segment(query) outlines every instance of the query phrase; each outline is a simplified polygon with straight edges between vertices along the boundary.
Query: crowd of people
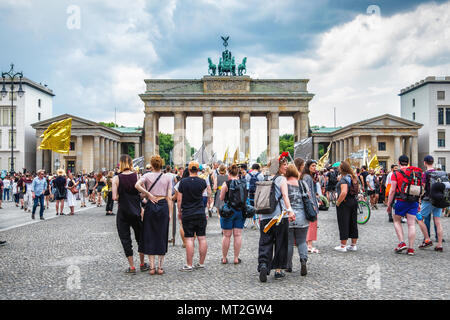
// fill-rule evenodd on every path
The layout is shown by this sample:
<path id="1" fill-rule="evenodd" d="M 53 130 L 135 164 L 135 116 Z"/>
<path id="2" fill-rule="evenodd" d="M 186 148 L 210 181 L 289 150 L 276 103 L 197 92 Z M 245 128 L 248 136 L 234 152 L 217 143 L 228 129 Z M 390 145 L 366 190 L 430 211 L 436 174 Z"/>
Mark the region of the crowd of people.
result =
<path id="1" fill-rule="evenodd" d="M 99 207 L 106 203 L 106 215 L 113 215 L 114 201 L 118 204 L 116 222 L 119 237 L 129 264 L 125 273 L 136 274 L 133 256 L 132 228 L 140 259 L 140 271 L 147 271 L 151 274 L 164 275 L 164 259 L 168 249 L 169 221 L 176 218 L 179 222 L 179 231 L 186 253 L 185 262 L 180 271 L 187 272 L 204 268 L 208 249 L 206 233 L 208 218 L 217 215 L 222 229 L 222 253 L 221 264 L 229 264 L 228 256 L 233 238 L 233 264 L 241 264 L 242 232 L 246 218 L 258 217 L 260 232 L 257 268 L 261 282 L 266 282 L 270 271 L 274 270 L 274 279 L 283 279 L 286 272 L 292 272 L 294 251 L 297 247 L 302 276 L 306 276 L 308 255 L 321 253 L 316 247 L 319 209 L 334 201 L 337 213 L 337 228 L 339 232 L 339 243 L 334 249 L 340 252 L 358 251 L 357 199 L 363 194 L 369 197 L 372 208 L 377 209 L 379 204 L 385 204 L 388 220 L 392 222 L 400 244 L 393 251 L 399 253 L 405 251 L 414 256 L 415 226 L 417 222 L 424 236 L 420 249 L 432 246 L 430 235 L 430 218 L 433 214 L 437 243 L 435 250 L 442 253 L 443 233 L 440 219 L 447 206 L 435 203 L 432 193 L 435 173 L 433 157 L 428 156 L 424 159 L 425 171 L 409 166 L 409 157 L 401 156 L 397 165 L 393 165 L 390 172 L 368 170 L 365 166 L 354 168 L 344 160 L 336 167 L 328 167 L 318 171 L 318 161 L 298 158 L 291 162 L 284 153 L 263 168 L 257 163 L 248 168 L 246 163 L 228 165 L 218 162 L 208 166 L 192 161 L 182 168 L 173 169 L 169 166 L 164 167 L 161 156 L 153 156 L 143 172 L 133 166 L 132 159 L 127 155 L 121 155 L 118 169 L 110 172 L 76 176 L 61 169 L 53 176 L 46 176 L 43 170 L 38 171 L 35 177 L 28 174 L 5 178 L 0 184 L 6 202 L 10 193 L 17 206 L 35 216 L 36 209 L 40 205 L 40 218 L 44 220 L 43 213 L 51 201 L 56 202 L 56 215 L 63 215 L 65 201 L 70 209 L 69 216 L 74 214 L 75 199 L 79 198 L 82 208 L 89 202 Z M 266 186 L 270 191 L 264 195 L 270 199 L 270 207 L 261 209 L 262 190 Z M 402 222 L 408 224 L 408 247 L 404 240 Z M 414 183 L 425 191 L 418 194 L 412 194 Z M 198 261 L 194 263 L 196 240 L 198 244 Z M 147 254 L 149 263 L 144 262 Z"/>

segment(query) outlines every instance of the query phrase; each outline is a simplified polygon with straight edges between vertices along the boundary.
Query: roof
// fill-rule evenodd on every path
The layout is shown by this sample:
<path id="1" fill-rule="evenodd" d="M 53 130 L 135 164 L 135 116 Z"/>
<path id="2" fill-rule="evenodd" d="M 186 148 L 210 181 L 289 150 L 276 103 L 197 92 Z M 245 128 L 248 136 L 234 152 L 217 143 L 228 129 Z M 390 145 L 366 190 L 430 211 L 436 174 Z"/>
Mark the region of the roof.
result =
<path id="1" fill-rule="evenodd" d="M 343 127 L 311 127 L 311 131 L 314 133 L 331 133 L 338 130 L 342 128 Z"/>
<path id="2" fill-rule="evenodd" d="M 55 95 L 51 89 L 50 89 L 45 85 L 43 85 L 40 83 L 35 82 L 30 79 L 23 77 L 22 80 L 22 84 L 24 85 L 28 85 L 34 88 L 51 96 L 55 96 Z M 17 79 L 14 80 L 14 85 L 19 84 L 19 80 Z M 7 79 L 5 81 L 6 85 L 7 84 L 11 83 L 11 81 Z"/>
<path id="3" fill-rule="evenodd" d="M 114 129 L 122 133 L 142 133 L 143 129 L 144 128 L 138 127 L 115 127 Z"/>
<path id="4" fill-rule="evenodd" d="M 430 76 L 418 82 L 401 90 L 399 96 L 401 96 L 414 90 L 431 83 L 440 84 L 450 84 L 450 76 L 437 77 L 433 76 Z"/>

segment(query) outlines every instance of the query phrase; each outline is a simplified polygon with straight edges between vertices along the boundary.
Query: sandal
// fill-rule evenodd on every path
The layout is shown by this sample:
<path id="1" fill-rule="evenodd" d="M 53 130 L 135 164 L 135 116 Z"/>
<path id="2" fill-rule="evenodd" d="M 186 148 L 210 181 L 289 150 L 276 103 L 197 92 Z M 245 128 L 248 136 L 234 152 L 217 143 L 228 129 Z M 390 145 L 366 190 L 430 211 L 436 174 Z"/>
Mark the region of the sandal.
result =
<path id="1" fill-rule="evenodd" d="M 308 252 L 311 253 L 318 253 L 316 254 L 320 253 L 318 249 L 316 248 L 308 248 Z"/>
<path id="2" fill-rule="evenodd" d="M 155 275 L 156 273 L 156 268 L 150 268 L 149 274 L 151 275 Z"/>
<path id="3" fill-rule="evenodd" d="M 159 275 L 163 275 L 165 273 L 163 268 L 158 268 L 157 274 Z"/>
<path id="4" fill-rule="evenodd" d="M 224 264 L 227 264 L 228 263 L 228 259 L 226 257 L 224 261 L 223 257 L 221 261 L 223 265 Z"/>
<path id="5" fill-rule="evenodd" d="M 234 262 L 235 265 L 239 264 L 243 261 L 239 258 L 238 257 L 238 262 Z"/>
<path id="6" fill-rule="evenodd" d="M 443 247 L 435 247 L 434 250 L 439 252 L 443 252 Z"/>

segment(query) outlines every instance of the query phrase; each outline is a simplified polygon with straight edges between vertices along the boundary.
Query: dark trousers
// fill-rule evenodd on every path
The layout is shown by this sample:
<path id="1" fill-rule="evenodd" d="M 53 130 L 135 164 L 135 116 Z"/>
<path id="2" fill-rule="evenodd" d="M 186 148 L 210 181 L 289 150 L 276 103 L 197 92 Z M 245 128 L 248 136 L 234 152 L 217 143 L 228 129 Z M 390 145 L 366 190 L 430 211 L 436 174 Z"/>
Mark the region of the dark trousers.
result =
<path id="1" fill-rule="evenodd" d="M 432 214 L 429 214 L 424 220 L 425 225 L 426 225 L 429 237 L 431 238 L 431 218 Z M 434 224 L 435 240 L 438 241 L 437 238 L 437 229 L 436 224 Z"/>
<path id="2" fill-rule="evenodd" d="M 107 198 L 106 211 L 108 212 L 112 212 L 113 210 L 114 200 L 113 202 L 112 195 L 112 191 L 111 191 L 109 192 L 108 193 Z"/>
<path id="3" fill-rule="evenodd" d="M 271 219 L 261 220 L 260 227 L 260 236 L 258 254 L 258 273 L 262 264 L 266 265 L 268 272 L 272 269 L 287 269 L 288 260 L 289 227 L 288 219 L 283 219 L 279 225 L 273 225 L 267 233 L 264 233 L 264 228 Z"/>
<path id="4" fill-rule="evenodd" d="M 116 217 L 116 223 L 119 237 L 123 247 L 126 257 L 134 256 L 133 255 L 131 233 L 130 227 L 133 229 L 136 241 L 138 244 L 138 252 L 141 252 L 140 241 L 141 236 L 142 224 L 140 215 L 132 215 L 121 212 L 120 207 Z"/>
<path id="5" fill-rule="evenodd" d="M 343 201 L 337 208 L 337 218 L 340 237 L 340 241 L 351 239 L 358 239 L 357 216 L 357 201 L 355 197 L 350 197 Z"/>
<path id="6" fill-rule="evenodd" d="M 43 217 L 44 207 L 44 196 L 43 194 L 39 196 L 35 196 L 34 201 L 32 212 L 33 216 L 34 215 L 39 201 L 40 209 L 40 217 Z"/>

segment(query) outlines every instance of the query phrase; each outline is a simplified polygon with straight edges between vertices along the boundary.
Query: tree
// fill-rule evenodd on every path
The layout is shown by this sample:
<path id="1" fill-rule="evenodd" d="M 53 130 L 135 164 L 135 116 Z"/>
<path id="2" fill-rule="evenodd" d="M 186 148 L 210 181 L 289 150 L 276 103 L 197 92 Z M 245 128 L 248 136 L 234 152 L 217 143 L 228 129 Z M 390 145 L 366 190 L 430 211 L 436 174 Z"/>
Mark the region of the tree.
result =
<path id="1" fill-rule="evenodd" d="M 174 146 L 173 136 L 170 134 L 163 133 L 159 132 L 159 153 L 161 157 L 162 158 L 163 158 L 166 164 L 171 164 L 170 159 L 170 152 L 173 150 Z"/>
<path id="2" fill-rule="evenodd" d="M 293 157 L 294 153 L 294 135 L 290 134 L 285 134 L 281 136 L 280 135 L 279 144 L 279 150 L 280 154 L 283 152 L 289 152 Z"/>

